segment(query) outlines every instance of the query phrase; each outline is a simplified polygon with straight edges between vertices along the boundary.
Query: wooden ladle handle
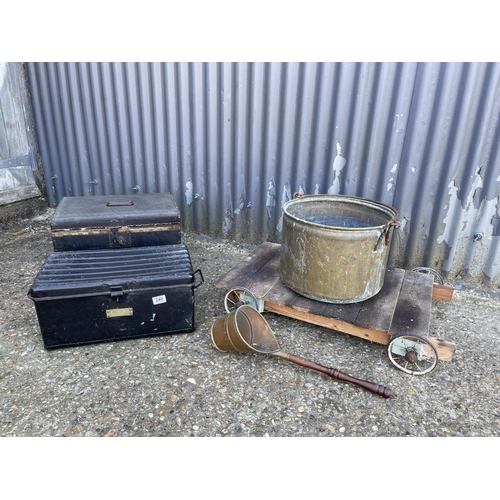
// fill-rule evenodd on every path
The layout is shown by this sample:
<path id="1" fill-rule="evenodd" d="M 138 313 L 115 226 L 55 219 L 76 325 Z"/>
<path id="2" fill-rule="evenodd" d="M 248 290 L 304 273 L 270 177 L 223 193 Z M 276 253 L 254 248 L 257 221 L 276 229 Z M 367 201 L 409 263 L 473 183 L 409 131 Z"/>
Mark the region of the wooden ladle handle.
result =
<path id="1" fill-rule="evenodd" d="M 392 394 L 390 389 L 375 383 L 355 378 L 336 369 L 327 367 L 292 354 L 284 353 L 280 351 L 274 354 L 281 358 L 286 359 L 296 364 L 321 372 L 333 378 L 351 383 L 359 386 L 373 393 L 381 396 L 385 398 L 390 398 Z"/>

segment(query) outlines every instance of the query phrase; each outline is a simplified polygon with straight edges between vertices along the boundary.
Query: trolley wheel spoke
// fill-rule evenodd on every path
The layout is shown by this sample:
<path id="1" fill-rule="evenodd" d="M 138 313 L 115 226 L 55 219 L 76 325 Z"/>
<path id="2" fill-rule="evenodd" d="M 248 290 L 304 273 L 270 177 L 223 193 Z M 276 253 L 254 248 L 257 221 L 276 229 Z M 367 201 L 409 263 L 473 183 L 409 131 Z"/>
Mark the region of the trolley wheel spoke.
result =
<path id="1" fill-rule="evenodd" d="M 429 373 L 436 367 L 438 360 L 438 355 L 436 350 L 432 343 L 425 338 L 415 335 L 403 334 L 399 334 L 392 337 L 387 348 L 388 356 L 391 362 L 399 369 L 406 373 L 413 375 L 423 375 Z"/>
<path id="2" fill-rule="evenodd" d="M 436 282 L 441 285 L 445 284 L 444 283 L 444 280 L 440 273 L 437 271 L 431 268 L 427 267 L 417 267 L 411 270 L 413 271 L 425 274 L 432 274 L 434 277 L 435 282 Z"/>
<path id="3" fill-rule="evenodd" d="M 225 309 L 228 314 L 235 310 L 243 305 L 248 305 L 252 307 L 257 310 L 259 310 L 259 303 L 257 297 L 249 289 L 242 287 L 235 287 L 228 291 L 224 299 L 224 303 Z"/>

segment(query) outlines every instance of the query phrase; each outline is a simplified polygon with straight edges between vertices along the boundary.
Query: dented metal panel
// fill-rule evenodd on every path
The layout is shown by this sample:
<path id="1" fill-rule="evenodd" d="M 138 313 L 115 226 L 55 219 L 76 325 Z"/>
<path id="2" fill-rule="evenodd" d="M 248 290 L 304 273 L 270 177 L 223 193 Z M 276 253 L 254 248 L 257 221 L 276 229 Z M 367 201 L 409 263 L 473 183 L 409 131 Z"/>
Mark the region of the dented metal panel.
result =
<path id="1" fill-rule="evenodd" d="M 264 240 L 281 241 L 282 207 L 297 192 L 304 194 L 343 194 L 371 199 L 394 206 L 400 213 L 401 225 L 394 232 L 389 264 L 409 268 L 426 265 L 452 277 L 465 274 L 473 279 L 498 284 L 500 279 L 500 130 L 500 63 L 270 63 L 31 63 L 27 64 L 41 154 L 49 186 L 49 201 L 56 204 L 63 196 L 171 192 L 179 205 L 185 229 L 257 243 Z"/>

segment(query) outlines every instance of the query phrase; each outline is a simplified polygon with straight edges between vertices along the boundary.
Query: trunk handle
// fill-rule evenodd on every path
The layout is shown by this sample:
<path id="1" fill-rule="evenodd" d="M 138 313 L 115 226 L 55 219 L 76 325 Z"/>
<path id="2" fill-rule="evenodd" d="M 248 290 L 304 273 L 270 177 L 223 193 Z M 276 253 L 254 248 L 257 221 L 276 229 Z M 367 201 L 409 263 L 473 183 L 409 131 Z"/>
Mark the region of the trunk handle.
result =
<path id="1" fill-rule="evenodd" d="M 110 207 L 123 206 L 132 206 L 134 205 L 134 201 L 130 200 L 132 201 L 108 201 L 106 204 L 106 206 Z"/>
<path id="2" fill-rule="evenodd" d="M 201 269 L 197 269 L 194 273 L 194 275 L 199 274 L 201 281 L 197 284 L 194 285 L 194 289 L 198 288 L 200 286 L 204 283 L 204 280 L 203 275 Z"/>

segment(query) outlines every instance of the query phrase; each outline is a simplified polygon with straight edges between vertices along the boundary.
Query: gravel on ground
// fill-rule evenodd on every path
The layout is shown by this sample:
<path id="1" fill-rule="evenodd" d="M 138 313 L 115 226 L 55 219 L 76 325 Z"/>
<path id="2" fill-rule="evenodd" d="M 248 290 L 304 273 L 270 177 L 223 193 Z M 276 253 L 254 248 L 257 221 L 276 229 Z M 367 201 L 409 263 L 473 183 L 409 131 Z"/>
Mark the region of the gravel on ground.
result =
<path id="1" fill-rule="evenodd" d="M 274 357 L 250 353 L 221 353 L 212 346 L 210 331 L 214 319 L 224 313 L 224 292 L 213 286 L 218 278 L 247 256 L 254 246 L 183 232 L 182 241 L 189 249 L 194 269 L 202 270 L 206 282 L 195 290 L 195 332 L 160 336 L 59 349 L 48 351 L 44 348 L 34 306 L 27 293 L 44 261 L 53 250 L 49 223 L 51 209 L 44 213 L 4 224 L 1 231 L 0 328 L 0 437 L 110 436 L 123 437 L 401 437 L 498 437 L 500 433 L 500 295 L 498 291 L 459 281 L 450 282 L 456 289 L 451 303 L 433 302 L 430 335 L 455 343 L 456 349 L 451 362 L 439 362 L 437 368 L 427 375 L 419 377 L 405 374 L 389 362 L 385 346 L 271 313 L 264 313 L 281 347 L 285 350 L 357 377 L 386 385 L 395 395 L 385 399 L 352 385 Z"/>

